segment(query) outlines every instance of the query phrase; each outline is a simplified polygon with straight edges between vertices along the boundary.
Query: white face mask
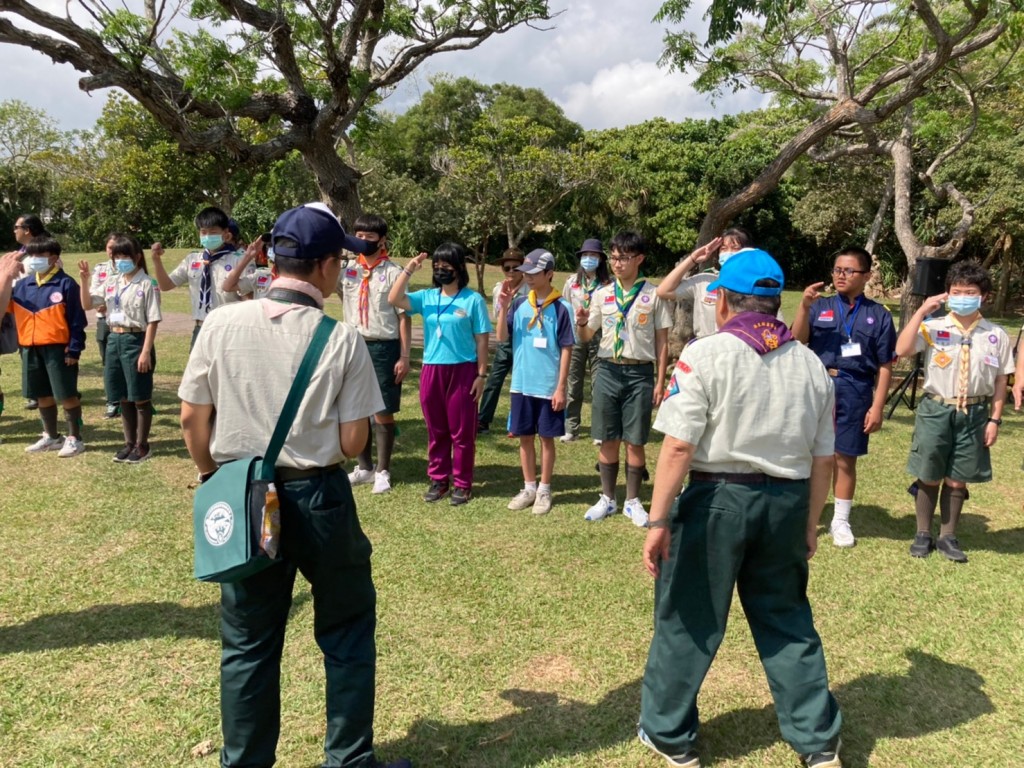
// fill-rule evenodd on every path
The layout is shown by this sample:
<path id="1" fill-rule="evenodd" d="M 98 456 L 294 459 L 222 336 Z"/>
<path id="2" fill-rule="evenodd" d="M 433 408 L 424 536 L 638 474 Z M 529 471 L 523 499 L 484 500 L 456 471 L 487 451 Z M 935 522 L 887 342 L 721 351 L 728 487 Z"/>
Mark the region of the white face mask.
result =
<path id="1" fill-rule="evenodd" d="M 725 263 L 737 252 L 731 251 L 720 251 L 718 258 L 720 267 L 725 265 Z"/>
<path id="2" fill-rule="evenodd" d="M 32 274 L 41 274 L 47 272 L 50 267 L 49 257 L 43 256 L 29 256 L 23 261 L 23 265 L 27 273 Z"/>

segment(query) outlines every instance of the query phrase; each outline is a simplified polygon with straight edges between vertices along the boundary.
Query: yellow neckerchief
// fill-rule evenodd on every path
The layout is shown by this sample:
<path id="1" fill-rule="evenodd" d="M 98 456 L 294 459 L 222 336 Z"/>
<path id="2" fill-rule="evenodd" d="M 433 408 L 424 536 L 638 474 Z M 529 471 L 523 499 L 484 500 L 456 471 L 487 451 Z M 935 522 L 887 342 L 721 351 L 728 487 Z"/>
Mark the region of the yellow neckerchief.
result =
<path id="1" fill-rule="evenodd" d="M 534 314 L 527 326 L 528 331 L 537 323 L 543 329 L 543 323 L 542 312 L 551 304 L 560 299 L 562 295 L 556 288 L 552 287 L 549 293 L 542 304 L 538 309 L 536 292 L 531 290 L 528 295 L 528 299 L 530 306 L 534 309 Z"/>
<path id="2" fill-rule="evenodd" d="M 59 264 L 56 263 L 46 272 L 42 274 L 38 273 L 35 273 L 35 277 L 37 286 L 42 286 L 52 278 L 60 269 Z"/>
<path id="3" fill-rule="evenodd" d="M 961 345 L 960 349 L 957 388 L 957 411 L 967 414 L 967 406 L 966 402 L 968 395 L 970 367 L 971 335 L 982 319 L 980 312 L 974 321 L 966 329 L 951 311 L 947 317 L 961 333 Z"/>

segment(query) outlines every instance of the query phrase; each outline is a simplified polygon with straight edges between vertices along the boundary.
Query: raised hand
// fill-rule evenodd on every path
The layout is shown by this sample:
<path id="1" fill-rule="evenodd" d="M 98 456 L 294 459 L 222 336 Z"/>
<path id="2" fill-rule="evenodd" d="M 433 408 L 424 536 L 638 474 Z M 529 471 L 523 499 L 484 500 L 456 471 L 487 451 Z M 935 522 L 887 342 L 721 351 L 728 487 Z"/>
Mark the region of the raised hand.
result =
<path id="1" fill-rule="evenodd" d="M 821 289 L 825 286 L 825 282 L 818 282 L 808 286 L 802 294 L 801 303 L 803 307 L 809 309 L 813 303 L 821 297 Z"/>

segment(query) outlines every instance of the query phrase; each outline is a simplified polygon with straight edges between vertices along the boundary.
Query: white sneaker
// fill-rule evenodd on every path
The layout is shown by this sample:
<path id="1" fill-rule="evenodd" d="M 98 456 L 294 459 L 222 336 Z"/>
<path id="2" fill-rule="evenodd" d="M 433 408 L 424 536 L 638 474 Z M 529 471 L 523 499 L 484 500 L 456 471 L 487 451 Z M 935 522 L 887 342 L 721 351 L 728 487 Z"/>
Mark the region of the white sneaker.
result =
<path id="1" fill-rule="evenodd" d="M 594 439 L 591 443 L 595 446 L 601 446 L 602 444 L 602 440 L 598 439 Z"/>
<path id="2" fill-rule="evenodd" d="M 558 440 L 563 443 L 568 443 L 576 441 L 579 437 L 577 435 L 569 433 L 564 433 Z"/>
<path id="3" fill-rule="evenodd" d="M 507 509 L 515 511 L 523 510 L 534 504 L 538 493 L 534 490 L 528 490 L 524 488 L 507 504 Z"/>
<path id="4" fill-rule="evenodd" d="M 381 471 L 375 472 L 372 493 L 375 494 L 381 494 L 391 491 L 390 474 L 386 469 Z"/>
<path id="5" fill-rule="evenodd" d="M 353 486 L 372 483 L 375 479 L 375 474 L 373 469 L 364 470 L 357 466 L 348 476 L 350 485 Z"/>
<path id="6" fill-rule="evenodd" d="M 855 546 L 856 541 L 848 521 L 834 521 L 830 527 L 830 533 L 833 539 L 833 543 L 836 547 L 845 548 L 849 548 Z"/>
<path id="7" fill-rule="evenodd" d="M 617 513 L 617 506 L 615 500 L 601 494 L 598 501 L 591 507 L 587 511 L 584 516 L 585 521 L 598 521 Z"/>
<path id="8" fill-rule="evenodd" d="M 623 514 L 629 518 L 638 527 L 646 528 L 648 524 L 648 515 L 641 502 L 638 498 L 626 500 L 623 510 Z"/>
<path id="9" fill-rule="evenodd" d="M 542 491 L 538 490 L 532 509 L 532 515 L 544 515 L 550 512 L 552 505 L 552 499 L 550 491 Z"/>
<path id="10" fill-rule="evenodd" d="M 39 440 L 31 445 L 25 448 L 25 452 L 33 453 L 57 450 L 61 450 L 65 440 L 59 435 L 55 437 L 51 437 L 44 432 Z"/>
<path id="11" fill-rule="evenodd" d="M 80 439 L 73 436 L 68 436 L 64 442 L 63 446 L 58 453 L 58 457 L 63 458 L 73 457 L 84 452 L 85 448 L 83 443 Z"/>

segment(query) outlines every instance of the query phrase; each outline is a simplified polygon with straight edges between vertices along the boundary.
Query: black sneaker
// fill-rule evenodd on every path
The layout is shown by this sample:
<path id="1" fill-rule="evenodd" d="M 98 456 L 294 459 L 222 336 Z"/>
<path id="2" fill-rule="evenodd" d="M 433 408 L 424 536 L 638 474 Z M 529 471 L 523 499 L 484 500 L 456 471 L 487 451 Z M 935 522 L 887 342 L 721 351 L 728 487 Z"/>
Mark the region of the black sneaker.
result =
<path id="1" fill-rule="evenodd" d="M 955 536 L 942 536 L 937 540 L 936 549 L 953 562 L 964 563 L 968 562 L 968 558 L 961 549 L 958 541 Z"/>
<path id="2" fill-rule="evenodd" d="M 489 434 L 490 430 L 488 424 L 479 423 L 477 429 L 477 435 L 484 435 Z"/>
<path id="3" fill-rule="evenodd" d="M 107 403 L 105 411 L 103 417 L 105 419 L 112 419 L 116 418 L 120 416 L 120 408 L 119 404 L 115 403 Z"/>
<path id="4" fill-rule="evenodd" d="M 935 548 L 935 544 L 933 538 L 929 532 L 917 532 L 913 542 L 910 546 L 909 552 L 912 557 L 922 558 L 928 557 Z"/>
<path id="5" fill-rule="evenodd" d="M 829 750 L 802 755 L 801 758 L 807 768 L 842 768 L 842 763 L 839 754 L 841 746 L 841 740 L 838 741 L 834 750 Z"/>
<path id="6" fill-rule="evenodd" d="M 127 444 L 115 454 L 113 461 L 119 463 L 125 462 L 129 457 L 129 455 L 135 450 L 135 446 L 131 444 Z"/>
<path id="7" fill-rule="evenodd" d="M 26 401 L 25 410 L 37 410 L 39 406 L 38 405 L 38 401 L 34 399 L 30 399 Z"/>
<path id="8" fill-rule="evenodd" d="M 125 460 L 126 463 L 133 464 L 139 464 L 151 458 L 151 452 L 148 444 L 138 444 L 130 453 Z"/>
<path id="9" fill-rule="evenodd" d="M 671 755 L 657 748 L 642 728 L 638 723 L 637 730 L 637 735 L 640 742 L 656 753 L 664 758 L 669 765 L 676 766 L 683 768 L 701 768 L 699 754 L 695 749 L 691 748 L 680 754 Z"/>
<path id="10" fill-rule="evenodd" d="M 447 496 L 450 487 L 446 481 L 431 481 L 430 486 L 423 496 L 423 500 L 427 502 L 435 502 Z"/>
<path id="11" fill-rule="evenodd" d="M 456 487 L 452 493 L 450 503 L 453 506 L 457 506 L 465 504 L 471 500 L 472 496 L 472 492 L 470 488 Z"/>

